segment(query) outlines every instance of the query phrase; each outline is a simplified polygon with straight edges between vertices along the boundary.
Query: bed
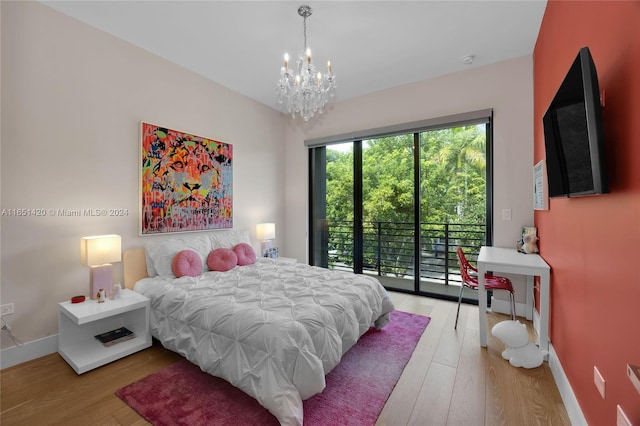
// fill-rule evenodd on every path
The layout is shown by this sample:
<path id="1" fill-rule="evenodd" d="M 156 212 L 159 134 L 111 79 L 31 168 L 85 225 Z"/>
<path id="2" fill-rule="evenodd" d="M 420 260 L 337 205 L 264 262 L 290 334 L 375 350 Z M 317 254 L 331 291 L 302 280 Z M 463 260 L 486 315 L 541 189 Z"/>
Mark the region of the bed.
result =
<path id="1" fill-rule="evenodd" d="M 126 251 L 123 257 L 125 286 L 145 295 L 151 299 L 151 332 L 166 348 L 179 353 L 208 373 L 224 379 L 253 397 L 284 425 L 301 425 L 303 421 L 302 401 L 322 391 L 325 386 L 325 376 L 339 363 L 342 356 L 371 326 L 379 329 L 388 323 L 390 313 L 394 307 L 388 295 L 375 277 L 325 269 L 278 259 L 258 258 L 251 264 L 251 248 L 248 253 L 249 261 L 236 261 L 241 264 L 222 271 L 215 264 L 212 271 L 206 266 L 215 252 L 230 251 L 250 244 L 248 233 L 240 231 L 220 231 L 195 237 L 167 240 Z M 178 253 L 189 252 L 197 265 L 196 252 L 204 264 L 199 271 L 178 278 L 168 265 L 176 262 Z"/>

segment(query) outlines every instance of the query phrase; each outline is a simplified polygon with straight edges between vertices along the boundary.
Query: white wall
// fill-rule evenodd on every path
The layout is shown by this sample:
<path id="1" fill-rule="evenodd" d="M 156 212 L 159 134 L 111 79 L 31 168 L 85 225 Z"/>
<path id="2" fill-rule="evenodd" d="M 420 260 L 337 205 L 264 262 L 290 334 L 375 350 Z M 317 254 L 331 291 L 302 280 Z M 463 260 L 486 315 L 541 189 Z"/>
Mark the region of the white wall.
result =
<path id="1" fill-rule="evenodd" d="M 2 2 L 1 27 L 2 52 L 1 87 L 1 208 L 79 209 L 108 208 L 128 209 L 126 217 L 9 217 L 1 217 L 1 303 L 15 303 L 15 314 L 5 318 L 20 339 L 27 342 L 57 333 L 57 303 L 78 294 L 88 294 L 89 270 L 80 264 L 80 237 L 113 233 L 122 235 L 123 250 L 163 236 L 138 237 L 139 121 L 144 120 L 234 144 L 234 229 L 249 229 L 255 239 L 255 224 L 264 221 L 276 221 L 279 238 L 284 236 L 284 171 L 280 166 L 284 153 L 283 116 L 275 111 L 114 37 L 65 16 L 37 2 Z M 113 264 L 116 281 L 122 278 L 121 264 Z M 2 333 L 2 348 L 14 343 Z"/>
<path id="2" fill-rule="evenodd" d="M 533 155 L 533 63 L 531 55 L 506 61 L 374 93 L 357 98 L 333 104 L 327 113 L 310 121 L 307 126 L 300 126 L 299 122 L 288 124 L 286 142 L 286 208 L 287 235 L 285 244 L 289 256 L 307 260 L 308 200 L 308 153 L 303 140 L 347 133 L 355 130 L 375 128 L 489 108 L 494 109 L 494 245 L 514 247 L 520 235 L 521 227 L 533 225 L 533 182 L 532 177 Z M 524 282 L 520 277 L 513 277 L 520 292 L 518 300 L 524 300 L 523 288 Z M 501 214 L 502 209 L 512 209 L 512 220 L 504 221 Z M 340 81 L 343 86 L 349 83 Z"/>
<path id="3" fill-rule="evenodd" d="M 1 2 L 1 137 L 0 178 L 1 208 L 81 209 L 86 208 L 128 208 L 129 216 L 113 218 L 77 217 L 1 217 L 0 274 L 0 303 L 14 303 L 16 314 L 6 317 L 18 337 L 27 342 L 57 333 L 57 303 L 88 291 L 88 269 L 79 264 L 79 239 L 83 236 L 114 232 L 123 236 L 123 248 L 138 246 L 158 236 L 138 237 L 138 217 L 139 121 L 145 120 L 231 143 L 234 147 L 234 229 L 253 229 L 256 222 L 275 221 L 281 255 L 307 261 L 308 156 L 303 140 L 487 108 L 494 108 L 495 245 L 514 246 L 521 226 L 533 224 L 532 199 L 532 60 L 529 56 L 424 81 L 333 104 L 327 114 L 304 125 L 277 112 L 118 39 L 75 21 L 37 2 Z M 501 221 L 500 210 L 512 208 L 513 220 Z M 115 264 L 116 281 L 122 278 L 121 264 Z M 3 335 L 2 348 L 14 345 Z"/>

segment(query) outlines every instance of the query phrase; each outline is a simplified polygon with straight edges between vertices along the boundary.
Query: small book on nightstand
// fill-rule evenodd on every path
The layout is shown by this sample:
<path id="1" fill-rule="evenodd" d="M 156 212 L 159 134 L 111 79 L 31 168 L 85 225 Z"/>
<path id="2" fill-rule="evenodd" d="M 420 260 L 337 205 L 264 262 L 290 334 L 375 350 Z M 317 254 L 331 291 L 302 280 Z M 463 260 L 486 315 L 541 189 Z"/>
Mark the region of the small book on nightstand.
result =
<path id="1" fill-rule="evenodd" d="M 121 327 L 95 336 L 96 339 L 103 343 L 104 346 L 107 347 L 114 345 L 118 343 L 132 339 L 136 336 L 134 333 L 125 327 Z"/>

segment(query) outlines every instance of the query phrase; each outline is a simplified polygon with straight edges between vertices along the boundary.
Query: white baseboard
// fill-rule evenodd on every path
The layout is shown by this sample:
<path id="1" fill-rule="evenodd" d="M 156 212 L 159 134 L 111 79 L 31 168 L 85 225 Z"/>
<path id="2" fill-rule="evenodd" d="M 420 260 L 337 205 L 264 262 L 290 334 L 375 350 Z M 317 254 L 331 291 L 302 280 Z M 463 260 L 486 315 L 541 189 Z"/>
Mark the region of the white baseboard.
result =
<path id="1" fill-rule="evenodd" d="M 534 309 L 533 314 L 533 320 L 532 318 L 533 327 L 537 334 L 540 335 L 540 316 L 537 310 Z M 539 344 L 539 340 L 537 343 Z"/>
<path id="2" fill-rule="evenodd" d="M 551 343 L 549 345 L 549 364 L 555 381 L 568 414 L 569 419 L 572 426 L 586 426 L 587 422 L 582 412 L 571 386 L 565 374 L 559 359 Z"/>
<path id="3" fill-rule="evenodd" d="M 27 342 L 20 346 L 15 346 L 0 350 L 0 369 L 4 369 L 19 364 L 38 358 L 54 353 L 58 351 L 58 334 Z"/>

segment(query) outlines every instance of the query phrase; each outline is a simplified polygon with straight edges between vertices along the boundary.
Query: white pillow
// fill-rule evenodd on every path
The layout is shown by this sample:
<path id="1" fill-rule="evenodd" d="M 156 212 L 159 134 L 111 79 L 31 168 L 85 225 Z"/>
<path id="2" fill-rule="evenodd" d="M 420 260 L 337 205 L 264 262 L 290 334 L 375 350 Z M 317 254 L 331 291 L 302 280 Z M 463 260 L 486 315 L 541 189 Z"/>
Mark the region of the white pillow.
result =
<path id="1" fill-rule="evenodd" d="M 145 244 L 145 253 L 146 267 L 147 273 L 149 277 L 156 277 L 158 274 L 154 267 L 153 262 L 149 254 L 149 244 Z"/>
<path id="2" fill-rule="evenodd" d="M 172 263 L 173 259 L 178 252 L 186 249 L 190 249 L 198 253 L 202 260 L 203 268 L 202 272 L 205 272 L 206 260 L 208 255 L 212 250 L 210 237 L 206 235 L 203 235 L 192 238 L 182 238 L 166 240 L 155 243 L 148 243 L 145 250 L 151 262 L 150 263 L 157 274 L 161 276 L 170 277 L 175 277 L 172 271 Z M 147 265 L 147 270 L 150 276 L 150 267 Z"/>
<path id="3" fill-rule="evenodd" d="M 243 243 L 251 245 L 251 241 L 250 239 L 249 232 L 245 230 L 243 231 L 225 230 L 227 231 L 217 231 L 213 232 L 209 235 L 211 242 L 212 249 L 221 248 L 232 248 L 238 244 Z"/>

